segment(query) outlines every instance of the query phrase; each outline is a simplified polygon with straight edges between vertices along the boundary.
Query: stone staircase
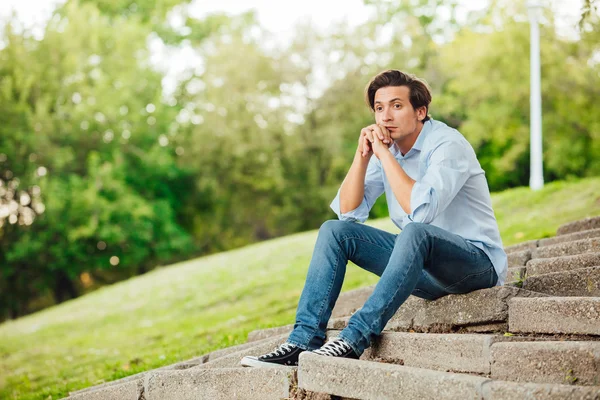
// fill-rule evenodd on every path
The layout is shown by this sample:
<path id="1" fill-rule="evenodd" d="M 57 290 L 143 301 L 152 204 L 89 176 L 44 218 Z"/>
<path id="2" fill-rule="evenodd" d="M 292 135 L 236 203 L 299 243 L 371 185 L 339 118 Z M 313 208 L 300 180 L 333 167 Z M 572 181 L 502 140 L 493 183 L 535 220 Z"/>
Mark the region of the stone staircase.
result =
<path id="1" fill-rule="evenodd" d="M 499 400 L 545 399 L 600 400 L 600 216 L 560 226 L 554 238 L 530 241 L 506 248 L 509 258 L 509 277 L 506 285 L 462 295 L 449 295 L 432 302 L 411 296 L 388 323 L 383 333 L 358 360 L 339 359 L 314 355 L 308 352 L 301 354 L 298 368 L 277 367 L 265 369 L 243 368 L 239 363 L 242 357 L 269 352 L 286 340 L 293 325 L 251 332 L 247 343 L 218 351 L 173 365 L 146 372 L 72 393 L 67 399 L 130 400 L 238 399 L 301 399 L 322 400 L 345 399 L 489 399 Z M 328 336 L 335 336 L 345 325 L 350 315 L 360 308 L 374 288 L 368 287 L 341 294 L 328 326 Z"/>

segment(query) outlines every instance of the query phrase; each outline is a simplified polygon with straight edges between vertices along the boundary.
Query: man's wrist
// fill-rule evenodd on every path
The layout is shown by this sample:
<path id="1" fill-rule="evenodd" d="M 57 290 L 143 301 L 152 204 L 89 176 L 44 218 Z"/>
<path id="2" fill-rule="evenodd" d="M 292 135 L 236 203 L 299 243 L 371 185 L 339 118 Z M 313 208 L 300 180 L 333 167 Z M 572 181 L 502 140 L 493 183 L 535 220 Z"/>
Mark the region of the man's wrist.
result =
<path id="1" fill-rule="evenodd" d="M 384 162 L 394 160 L 395 162 L 395 158 L 389 150 L 388 148 L 388 150 L 384 152 L 378 157 L 382 163 L 383 164 Z"/>
<path id="2" fill-rule="evenodd" d="M 373 154 L 372 152 L 368 153 L 364 158 L 361 151 L 357 149 L 356 153 L 355 154 L 355 159 L 357 158 L 361 161 L 368 162 Z"/>

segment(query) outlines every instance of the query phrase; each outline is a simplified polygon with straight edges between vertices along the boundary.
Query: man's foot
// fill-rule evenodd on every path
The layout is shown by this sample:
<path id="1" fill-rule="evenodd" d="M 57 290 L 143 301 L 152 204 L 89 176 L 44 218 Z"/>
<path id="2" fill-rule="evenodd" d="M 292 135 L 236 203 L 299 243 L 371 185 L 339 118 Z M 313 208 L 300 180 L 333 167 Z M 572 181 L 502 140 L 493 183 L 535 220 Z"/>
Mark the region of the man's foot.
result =
<path id="1" fill-rule="evenodd" d="M 324 345 L 320 348 L 312 352 L 319 355 L 338 357 L 343 358 L 359 359 L 359 357 L 349 344 L 345 340 L 341 338 L 336 338 L 331 339 Z"/>
<path id="2" fill-rule="evenodd" d="M 270 353 L 256 357 L 254 356 L 246 356 L 241 361 L 241 365 L 247 367 L 270 367 L 293 366 L 298 366 L 299 353 L 306 351 L 294 345 L 286 342 Z"/>

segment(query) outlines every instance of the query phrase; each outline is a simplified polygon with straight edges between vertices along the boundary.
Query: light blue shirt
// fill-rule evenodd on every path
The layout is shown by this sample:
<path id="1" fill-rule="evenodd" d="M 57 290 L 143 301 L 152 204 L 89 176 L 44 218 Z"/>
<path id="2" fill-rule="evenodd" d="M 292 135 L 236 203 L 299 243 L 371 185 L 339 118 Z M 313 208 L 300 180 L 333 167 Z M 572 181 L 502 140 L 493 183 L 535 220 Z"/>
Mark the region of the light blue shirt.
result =
<path id="1" fill-rule="evenodd" d="M 379 159 L 373 155 L 369 162 L 366 173 L 363 201 L 356 209 L 346 213 L 340 213 L 340 190 L 330 205 L 340 220 L 367 221 L 370 211 L 377 198 L 385 192 L 390 217 L 396 226 L 402 229 L 411 222 L 417 222 L 430 224 L 459 235 L 486 253 L 490 259 L 498 275 L 497 287 L 505 283 L 507 272 L 507 257 L 504 250 L 497 223 L 492 207 L 490 194 L 484 170 L 480 166 L 473 148 L 460 132 L 439 121 L 430 120 L 425 123 L 413 147 L 403 156 L 395 142 L 389 149 L 408 176 L 416 181 L 411 192 L 411 214 L 406 214 L 398 202 L 394 195 Z"/>

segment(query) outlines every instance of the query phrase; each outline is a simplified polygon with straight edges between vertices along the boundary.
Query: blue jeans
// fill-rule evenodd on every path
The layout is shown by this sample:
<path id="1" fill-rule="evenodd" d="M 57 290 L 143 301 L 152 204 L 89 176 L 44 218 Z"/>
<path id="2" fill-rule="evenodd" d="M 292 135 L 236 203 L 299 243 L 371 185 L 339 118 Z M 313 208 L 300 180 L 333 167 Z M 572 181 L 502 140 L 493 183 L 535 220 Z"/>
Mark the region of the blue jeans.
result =
<path id="1" fill-rule="evenodd" d="M 304 288 L 298 304 L 294 328 L 287 341 L 304 349 L 313 350 L 324 345 L 327 324 L 342 287 L 348 260 L 381 277 L 372 293 L 363 306 L 350 317 L 347 327 L 338 335 L 349 343 L 357 354 L 361 355 L 370 345 L 372 339 L 380 334 L 389 320 L 410 295 L 432 300 L 450 294 L 468 293 L 475 290 L 492 287 L 497 283 L 498 277 L 490 260 L 484 252 L 461 237 L 437 227 L 420 223 L 409 223 L 400 234 L 393 234 L 360 223 L 336 220 L 330 220 L 321 225 L 310 264 Z"/>

